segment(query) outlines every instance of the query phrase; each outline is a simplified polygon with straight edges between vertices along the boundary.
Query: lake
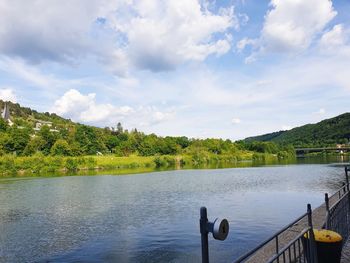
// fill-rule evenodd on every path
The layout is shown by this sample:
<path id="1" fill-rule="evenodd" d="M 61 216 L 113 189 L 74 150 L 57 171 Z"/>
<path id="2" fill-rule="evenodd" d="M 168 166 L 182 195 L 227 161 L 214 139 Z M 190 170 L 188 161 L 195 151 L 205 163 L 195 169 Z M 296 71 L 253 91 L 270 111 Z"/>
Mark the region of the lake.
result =
<path id="1" fill-rule="evenodd" d="M 314 209 L 323 202 L 325 192 L 333 193 L 344 180 L 344 166 L 332 164 L 311 164 L 304 160 L 302 164 L 279 165 L 243 168 L 188 170 L 179 170 L 127 175 L 75 176 L 21 179 L 13 178 L 0 180 L 0 262 L 201 262 L 199 223 L 199 210 L 201 206 L 207 206 L 209 219 L 213 221 L 216 217 L 227 218 L 230 224 L 230 232 L 226 241 L 216 241 L 210 236 L 210 257 L 213 262 L 230 262 L 306 211 L 306 204 L 311 203 Z"/>

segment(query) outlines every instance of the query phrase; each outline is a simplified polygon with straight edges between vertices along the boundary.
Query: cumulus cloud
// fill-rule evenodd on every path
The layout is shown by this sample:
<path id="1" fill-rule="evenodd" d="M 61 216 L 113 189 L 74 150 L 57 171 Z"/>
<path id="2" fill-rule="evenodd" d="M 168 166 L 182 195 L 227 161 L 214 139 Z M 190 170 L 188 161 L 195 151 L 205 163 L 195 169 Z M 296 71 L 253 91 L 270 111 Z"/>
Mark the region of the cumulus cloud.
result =
<path id="1" fill-rule="evenodd" d="M 337 13 L 333 8 L 331 0 L 310 0 L 306 1 L 284 0 L 272 0 L 271 3 L 272 9 L 267 13 L 262 31 L 262 37 L 266 49 L 273 51 L 297 51 L 302 50 L 308 47 L 315 36 L 323 30 L 327 23 L 335 17 Z"/>
<path id="2" fill-rule="evenodd" d="M 163 112 L 154 107 L 149 106 L 149 107 L 140 106 L 136 108 L 125 106 L 118 107 L 108 103 L 105 104 L 101 103 L 96 103 L 96 93 L 90 93 L 85 95 L 74 89 L 71 89 L 65 93 L 62 97 L 56 100 L 51 110 L 61 116 L 85 123 L 98 124 L 102 126 L 114 125 L 120 121 L 127 124 L 127 126 L 131 127 L 148 126 L 153 125 L 170 120 L 173 115 L 175 114 L 174 111 L 167 111 Z"/>
<path id="3" fill-rule="evenodd" d="M 321 38 L 319 44 L 321 51 L 325 52 L 327 54 L 335 54 L 350 56 L 350 32 L 349 28 L 347 28 L 342 24 L 336 24 L 332 29 L 324 33 Z"/>
<path id="4" fill-rule="evenodd" d="M 238 30 L 240 17 L 235 15 L 233 7 L 222 8 L 214 12 L 204 2 L 197 0 L 173 0 L 169 1 L 153 0 L 142 1 L 118 0 L 80 0 L 63 3 L 59 0 L 45 1 L 41 0 L 27 1 L 16 0 L 10 1 L 0 0 L 0 52 L 8 56 L 20 57 L 32 63 L 38 63 L 46 60 L 76 63 L 80 57 L 93 54 L 102 63 L 107 63 L 110 70 L 119 75 L 125 75 L 130 67 L 134 67 L 156 71 L 173 69 L 178 65 L 187 61 L 202 61 L 211 54 L 219 56 L 228 52 L 231 46 L 231 36 L 228 31 L 233 28 Z"/>
<path id="5" fill-rule="evenodd" d="M 124 40 L 124 46 L 120 47 L 114 54 L 123 59 L 116 61 L 115 66 L 119 72 L 122 67 L 132 64 L 138 68 L 149 69 L 155 71 L 172 69 L 183 62 L 190 61 L 202 61 L 208 56 L 212 54 L 219 56 L 226 53 L 230 49 L 231 35 L 226 32 L 231 28 L 238 28 L 239 23 L 237 16 L 235 16 L 233 7 L 223 8 L 216 14 L 210 11 L 208 7 L 195 0 L 169 1 L 150 0 L 146 1 L 136 1 L 122 9 L 110 20 L 110 24 L 118 34 L 118 37 Z M 118 15 L 121 13 L 133 13 L 133 16 Z"/>
<path id="6" fill-rule="evenodd" d="M 4 101 L 7 101 L 16 102 L 17 100 L 16 96 L 13 90 L 14 89 L 8 88 L 0 88 L 0 99 Z"/>
<path id="7" fill-rule="evenodd" d="M 270 5 L 271 9 L 266 13 L 264 23 L 259 38 L 255 39 L 243 39 L 237 44 L 238 50 L 244 49 L 247 45 L 251 45 L 255 50 L 250 57 L 246 58 L 246 62 L 251 62 L 255 60 L 256 56 L 262 53 L 293 53 L 302 51 L 308 48 L 312 44 L 314 39 L 323 31 L 328 23 L 335 17 L 337 13 L 334 9 L 330 0 L 310 0 L 306 1 L 298 0 L 271 0 Z"/>
<path id="8" fill-rule="evenodd" d="M 109 11 L 113 2 L 116 6 L 117 1 L 113 1 L 101 0 L 103 1 L 91 0 L 87 1 L 81 0 L 67 2 L 63 2 L 59 0 L 53 0 L 49 2 L 41 0 L 28 1 L 14 0 L 12 1 L 0 0 L 0 51 L 5 55 L 22 57 L 31 62 L 36 63 L 46 60 L 71 60 L 78 56 L 82 55 L 92 43 L 89 37 L 92 26 L 98 17 Z"/>

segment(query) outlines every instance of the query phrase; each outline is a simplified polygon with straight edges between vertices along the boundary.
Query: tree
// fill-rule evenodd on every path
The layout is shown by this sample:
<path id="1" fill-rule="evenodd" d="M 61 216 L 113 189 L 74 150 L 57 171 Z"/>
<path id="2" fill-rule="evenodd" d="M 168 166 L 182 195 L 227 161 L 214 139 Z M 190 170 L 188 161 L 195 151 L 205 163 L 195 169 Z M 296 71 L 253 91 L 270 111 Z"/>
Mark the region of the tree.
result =
<path id="1" fill-rule="evenodd" d="M 108 136 L 107 136 L 105 144 L 108 149 L 108 150 L 112 152 L 120 143 L 120 141 L 117 136 L 110 135 Z"/>
<path id="2" fill-rule="evenodd" d="M 8 127 L 8 123 L 2 118 L 0 118 L 0 132 L 5 132 L 6 131 Z"/>
<path id="3" fill-rule="evenodd" d="M 78 125 L 77 129 L 76 130 L 74 138 L 75 140 L 79 145 L 83 154 L 87 154 L 92 155 L 96 154 L 98 152 L 104 152 L 106 151 L 106 147 L 103 142 L 102 140 L 103 134 L 98 131 L 98 129 L 94 128 L 84 125 Z"/>
<path id="4" fill-rule="evenodd" d="M 40 136 L 35 136 L 31 138 L 29 142 L 26 146 L 23 152 L 23 155 L 29 156 L 34 154 L 42 150 L 46 143 L 44 139 Z"/>
<path id="5" fill-rule="evenodd" d="M 70 156 L 71 154 L 71 150 L 69 145 L 67 141 L 63 139 L 58 139 L 52 147 L 51 149 L 51 153 L 52 155 L 65 156 Z"/>
<path id="6" fill-rule="evenodd" d="M 45 144 L 42 148 L 42 152 L 46 155 L 49 155 L 50 153 L 51 148 L 54 144 L 57 139 L 58 136 L 59 135 L 54 132 L 51 132 L 49 127 L 47 125 L 43 125 L 45 126 L 42 126 L 38 134 L 42 137 L 45 142 Z"/>
<path id="7" fill-rule="evenodd" d="M 22 154 L 30 139 L 30 130 L 26 128 L 19 128 L 15 126 L 14 126 L 9 129 L 9 135 L 8 139 L 5 144 L 5 148 L 7 152 L 14 153 L 21 155 Z"/>

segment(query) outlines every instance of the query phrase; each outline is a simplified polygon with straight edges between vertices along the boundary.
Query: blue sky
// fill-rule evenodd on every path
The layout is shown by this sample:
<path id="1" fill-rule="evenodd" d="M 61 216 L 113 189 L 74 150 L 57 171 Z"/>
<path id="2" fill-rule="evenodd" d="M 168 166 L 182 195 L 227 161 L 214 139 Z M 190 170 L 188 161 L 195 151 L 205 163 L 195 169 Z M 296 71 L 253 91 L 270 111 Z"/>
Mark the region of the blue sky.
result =
<path id="1" fill-rule="evenodd" d="M 102 127 L 115 126 L 119 121 L 127 129 L 136 128 L 144 132 L 162 135 L 185 135 L 191 137 L 208 137 L 237 139 L 316 122 L 348 111 L 350 91 L 350 1 L 308 0 L 282 0 L 260 1 L 254 0 L 221 1 L 171 0 L 167 1 L 151 0 L 136 1 L 128 0 L 82 0 L 68 1 L 54 0 L 12 1 L 0 0 L 0 98 L 14 101 L 37 110 L 53 112 L 79 122 Z"/>

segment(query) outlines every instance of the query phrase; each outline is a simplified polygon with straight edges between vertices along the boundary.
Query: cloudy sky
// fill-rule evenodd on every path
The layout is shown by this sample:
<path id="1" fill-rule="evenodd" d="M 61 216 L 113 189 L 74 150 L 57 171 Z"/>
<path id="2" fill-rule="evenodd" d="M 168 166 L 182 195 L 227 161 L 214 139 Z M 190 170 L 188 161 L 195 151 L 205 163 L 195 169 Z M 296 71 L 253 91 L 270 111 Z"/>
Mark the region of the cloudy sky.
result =
<path id="1" fill-rule="evenodd" d="M 185 135 L 191 137 L 218 137 L 234 139 L 295 127 L 303 124 L 316 122 L 349 111 L 350 87 L 350 0 L 273 0 L 269 1 L 253 0 L 210 1 L 202 0 L 30 0 L 0 0 L 0 98 L 14 101 L 37 110 L 53 112 L 79 122 L 103 127 L 116 125 L 120 121 L 126 129 L 136 128 L 147 133 L 153 132 L 160 135 Z"/>

